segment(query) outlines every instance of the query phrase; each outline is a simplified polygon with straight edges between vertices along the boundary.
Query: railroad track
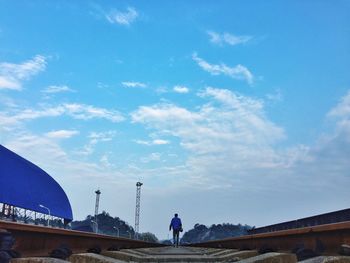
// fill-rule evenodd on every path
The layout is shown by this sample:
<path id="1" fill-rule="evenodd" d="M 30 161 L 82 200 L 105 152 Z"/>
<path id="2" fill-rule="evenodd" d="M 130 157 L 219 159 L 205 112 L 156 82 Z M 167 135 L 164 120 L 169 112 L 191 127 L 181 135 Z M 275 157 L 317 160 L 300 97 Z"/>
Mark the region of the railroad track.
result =
<path id="1" fill-rule="evenodd" d="M 16 239 L 11 249 L 21 253 L 22 259 L 12 259 L 12 263 L 47 262 L 45 258 L 35 259 L 29 259 L 29 257 L 36 256 L 46 257 L 50 254 L 57 257 L 66 251 L 66 260 L 77 263 L 84 262 L 88 263 L 97 262 L 214 262 L 288 262 L 302 261 L 310 256 L 315 258 L 304 262 L 350 262 L 350 256 L 340 256 L 339 252 L 350 254 L 350 240 L 350 222 L 345 222 L 304 228 L 252 235 L 200 243 L 178 248 L 166 247 L 158 244 L 141 241 L 82 232 L 5 222 L 0 221 L 0 232 L 3 236 L 10 235 Z M 96 253 L 87 253 L 87 251 L 94 252 Z"/>
<path id="2" fill-rule="evenodd" d="M 24 224 L 4 221 L 0 221 L 0 249 L 6 250 L 11 249 L 16 252 L 20 253 L 21 257 L 40 256 L 47 256 L 55 250 L 68 249 L 74 253 L 77 253 L 91 251 L 96 252 L 111 249 L 136 248 L 147 247 L 156 247 L 162 245 L 143 241 L 124 238 L 85 232 L 55 228 Z"/>
<path id="3" fill-rule="evenodd" d="M 224 248 L 253 249 L 279 251 L 279 250 L 286 251 L 296 249 L 299 247 L 312 250 L 318 253 L 337 254 L 344 243 L 350 245 L 350 221 L 345 222 L 308 227 L 258 234 L 248 235 L 239 237 L 210 241 L 191 245 L 194 246 L 198 246 Z"/>

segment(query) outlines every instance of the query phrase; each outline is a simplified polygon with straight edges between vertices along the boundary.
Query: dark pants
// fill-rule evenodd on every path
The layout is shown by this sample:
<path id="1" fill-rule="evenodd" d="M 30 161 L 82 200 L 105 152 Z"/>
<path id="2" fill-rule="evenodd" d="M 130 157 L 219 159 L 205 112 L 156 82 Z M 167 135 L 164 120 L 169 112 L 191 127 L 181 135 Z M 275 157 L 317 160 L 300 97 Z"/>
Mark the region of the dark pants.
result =
<path id="1" fill-rule="evenodd" d="M 180 245 L 179 244 L 179 232 L 181 231 L 173 229 L 173 244 L 176 246 Z"/>

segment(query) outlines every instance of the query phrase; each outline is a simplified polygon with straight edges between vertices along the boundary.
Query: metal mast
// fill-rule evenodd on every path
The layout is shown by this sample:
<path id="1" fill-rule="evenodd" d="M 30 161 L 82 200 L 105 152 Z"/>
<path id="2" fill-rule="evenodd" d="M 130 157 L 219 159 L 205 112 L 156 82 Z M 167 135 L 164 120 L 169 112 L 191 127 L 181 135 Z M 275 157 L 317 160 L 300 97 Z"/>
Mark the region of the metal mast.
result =
<path id="1" fill-rule="evenodd" d="M 99 207 L 99 201 L 101 192 L 99 189 L 95 191 L 96 195 L 95 210 L 95 215 L 94 219 L 95 227 L 95 233 L 98 233 L 98 225 L 97 218 Z"/>
<path id="2" fill-rule="evenodd" d="M 136 201 L 135 218 L 135 238 L 138 239 L 139 226 L 140 208 L 140 204 L 141 186 L 144 184 L 140 182 L 137 182 L 136 185 L 137 189 L 136 190 Z"/>

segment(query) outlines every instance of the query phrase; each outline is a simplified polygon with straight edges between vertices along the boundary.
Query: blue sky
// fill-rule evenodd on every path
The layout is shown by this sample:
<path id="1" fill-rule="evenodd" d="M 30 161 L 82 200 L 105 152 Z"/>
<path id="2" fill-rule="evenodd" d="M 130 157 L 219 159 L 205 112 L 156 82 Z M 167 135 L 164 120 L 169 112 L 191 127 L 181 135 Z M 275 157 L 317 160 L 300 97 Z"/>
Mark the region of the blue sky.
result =
<path id="1" fill-rule="evenodd" d="M 72 204 L 75 219 L 81 219 L 94 212 L 94 190 L 101 188 L 101 209 L 134 224 L 135 182 L 143 181 L 141 208 L 140 231 L 152 231 L 160 238 L 166 238 L 169 221 L 174 212 L 178 212 L 187 230 L 197 223 L 209 224 L 227 222 L 260 226 L 348 207 L 350 178 L 350 40 L 349 1 L 333 1 L 130 1 L 0 1 L 0 143 L 42 167 L 63 186 Z"/>

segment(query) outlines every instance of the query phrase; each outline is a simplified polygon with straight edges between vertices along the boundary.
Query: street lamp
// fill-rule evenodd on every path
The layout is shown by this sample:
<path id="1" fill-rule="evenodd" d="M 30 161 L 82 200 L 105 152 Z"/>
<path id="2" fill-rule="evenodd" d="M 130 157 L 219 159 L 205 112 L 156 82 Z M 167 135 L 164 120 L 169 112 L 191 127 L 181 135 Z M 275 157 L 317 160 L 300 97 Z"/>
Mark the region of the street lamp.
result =
<path id="1" fill-rule="evenodd" d="M 50 223 L 50 216 L 51 212 L 50 214 L 50 209 L 47 207 L 41 204 L 39 204 L 39 207 L 46 209 L 47 209 L 48 213 L 48 221 L 47 219 L 48 223 L 47 223 L 49 227 Z"/>
<path id="2" fill-rule="evenodd" d="M 118 228 L 114 226 L 113 229 L 117 230 L 117 237 L 119 237 L 119 228 Z"/>
<path id="3" fill-rule="evenodd" d="M 129 238 L 132 239 L 131 234 L 131 232 L 127 230 L 126 232 L 129 233 Z"/>

